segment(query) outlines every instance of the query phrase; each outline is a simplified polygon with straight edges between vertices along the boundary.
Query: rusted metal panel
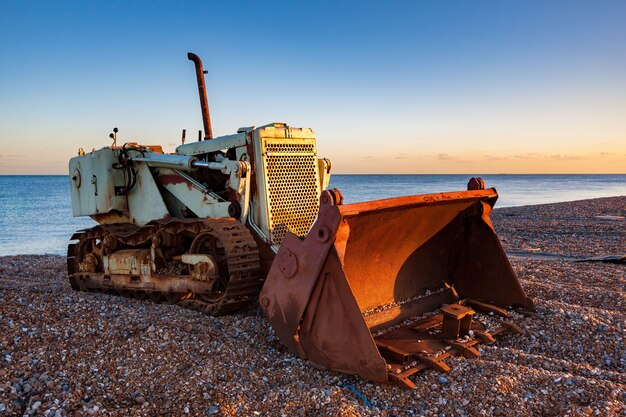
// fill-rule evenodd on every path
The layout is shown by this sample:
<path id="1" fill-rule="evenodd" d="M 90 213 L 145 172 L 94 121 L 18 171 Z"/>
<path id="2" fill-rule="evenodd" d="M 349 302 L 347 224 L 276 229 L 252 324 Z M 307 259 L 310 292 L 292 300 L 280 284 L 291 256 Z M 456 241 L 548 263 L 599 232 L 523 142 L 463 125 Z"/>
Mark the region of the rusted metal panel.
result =
<path id="1" fill-rule="evenodd" d="M 286 235 L 279 253 L 275 259 L 267 279 L 260 294 L 260 302 L 261 306 L 268 316 L 273 327 L 280 339 L 293 353 L 298 353 L 293 338 L 299 325 L 311 295 L 329 252 L 333 245 L 334 235 L 339 225 L 340 217 L 338 210 L 333 210 L 333 198 L 330 191 L 324 191 L 320 197 L 321 206 L 329 209 L 321 210 L 317 221 L 306 239 L 302 240 L 290 232 Z"/>
<path id="2" fill-rule="evenodd" d="M 337 245 L 346 248 L 341 254 L 346 276 L 362 312 L 396 302 L 410 299 L 422 293 L 417 291 L 416 284 L 425 290 L 440 287 L 450 274 L 449 270 L 454 259 L 442 255 L 454 241 L 460 229 L 445 228 L 457 217 L 480 198 L 489 198 L 494 193 L 490 191 L 479 196 L 462 196 L 458 193 L 437 194 L 429 196 L 409 197 L 377 201 L 370 204 L 359 203 L 339 207 L 343 219 L 342 226 L 347 230 L 346 241 L 338 241 Z M 446 236 L 437 236 L 442 242 L 436 245 L 426 244 L 439 233 Z"/>
<path id="3" fill-rule="evenodd" d="M 424 293 L 409 300 L 396 302 L 389 305 L 383 305 L 382 308 L 369 310 L 363 313 L 364 319 L 369 329 L 373 332 L 379 331 L 402 322 L 407 317 L 415 317 L 420 316 L 425 313 L 433 311 L 446 304 L 454 303 L 457 298 L 455 291 L 450 287 L 444 286 L 435 289 L 424 291 Z"/>
<path id="4" fill-rule="evenodd" d="M 388 381 L 409 387 L 414 384 L 407 378 L 413 373 L 429 367 L 443 371 L 451 369 L 443 360 L 454 353 L 472 357 L 479 353 L 472 347 L 506 330 L 516 330 L 507 322 L 489 330 L 476 316 L 484 317 L 465 305 L 466 300 L 493 314 L 512 306 L 533 309 L 533 302 L 523 292 L 489 221 L 490 210 L 498 197 L 495 189 L 476 189 L 468 191 L 412 196 L 342 206 L 340 193 L 327 191 L 322 193 L 319 217 L 304 240 L 287 233 L 266 281 L 260 300 L 263 309 L 280 339 L 292 352 L 325 368 L 356 374 L 374 381 Z M 440 309 L 441 313 L 422 317 L 423 313 Z M 471 333 L 479 338 L 467 339 Z"/>
<path id="5" fill-rule="evenodd" d="M 466 307 L 458 304 L 450 304 L 439 308 L 443 314 L 442 333 L 445 339 L 455 340 L 461 337 L 468 335 L 471 328 L 472 320 L 475 313 L 472 309 Z"/>
<path id="6" fill-rule="evenodd" d="M 350 374 L 357 374 L 364 378 L 379 382 L 385 382 L 387 378 L 386 362 L 378 351 L 371 334 L 359 310 L 346 279 L 342 279 L 343 271 L 335 248 L 331 248 L 324 266 L 312 292 L 296 335 L 300 339 L 301 349 L 309 360 L 326 368 Z"/>
<path id="7" fill-rule="evenodd" d="M 148 277 L 144 275 L 116 274 L 106 275 L 94 273 L 81 273 L 75 275 L 81 288 L 92 290 L 96 290 L 113 289 L 119 291 L 148 291 L 157 293 L 177 295 L 182 294 L 211 295 L 213 285 L 208 282 L 192 279 L 191 276 L 187 277 L 161 275 Z"/>

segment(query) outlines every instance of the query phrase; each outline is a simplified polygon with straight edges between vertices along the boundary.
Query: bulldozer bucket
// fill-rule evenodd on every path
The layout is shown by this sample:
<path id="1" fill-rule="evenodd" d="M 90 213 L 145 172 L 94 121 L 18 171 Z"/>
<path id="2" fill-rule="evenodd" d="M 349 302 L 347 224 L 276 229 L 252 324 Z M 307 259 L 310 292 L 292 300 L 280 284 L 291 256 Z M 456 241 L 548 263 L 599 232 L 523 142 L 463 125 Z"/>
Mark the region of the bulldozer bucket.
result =
<path id="1" fill-rule="evenodd" d="M 323 368 L 360 376 L 373 381 L 394 383 L 407 387 L 414 387 L 409 376 L 423 369 L 450 370 L 443 359 L 453 354 L 477 356 L 476 343 L 494 341 L 493 336 L 505 331 L 522 331 L 519 327 L 507 319 L 509 307 L 533 310 L 533 302 L 522 290 L 491 224 L 490 214 L 498 195 L 495 189 L 483 189 L 482 182 L 472 179 L 468 188 L 480 188 L 466 191 L 412 196 L 343 205 L 341 195 L 336 189 L 322 192 L 318 217 L 306 237 L 302 239 L 290 233 L 285 236 L 260 295 L 260 304 L 280 340 L 293 353 Z"/>

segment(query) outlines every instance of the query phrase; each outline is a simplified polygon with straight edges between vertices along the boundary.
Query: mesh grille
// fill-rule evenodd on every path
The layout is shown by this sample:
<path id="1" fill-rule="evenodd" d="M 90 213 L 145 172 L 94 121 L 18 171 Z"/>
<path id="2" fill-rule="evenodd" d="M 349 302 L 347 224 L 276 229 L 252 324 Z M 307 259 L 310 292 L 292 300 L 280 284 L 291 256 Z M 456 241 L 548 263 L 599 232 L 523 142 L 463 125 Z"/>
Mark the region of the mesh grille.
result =
<path id="1" fill-rule="evenodd" d="M 317 157 L 314 143 L 280 143 L 265 141 L 265 165 L 267 176 L 268 197 L 271 240 L 275 244 L 280 244 L 287 230 L 303 238 L 308 232 L 318 213 L 319 199 Z"/>

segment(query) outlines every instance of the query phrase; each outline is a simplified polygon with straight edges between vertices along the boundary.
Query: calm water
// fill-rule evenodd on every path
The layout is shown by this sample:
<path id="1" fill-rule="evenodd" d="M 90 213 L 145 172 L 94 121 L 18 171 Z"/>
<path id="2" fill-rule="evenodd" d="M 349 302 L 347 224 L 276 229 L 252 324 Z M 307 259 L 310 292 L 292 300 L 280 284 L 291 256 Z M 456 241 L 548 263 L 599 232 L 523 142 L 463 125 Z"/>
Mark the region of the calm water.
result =
<path id="1" fill-rule="evenodd" d="M 68 176 L 0 176 L 0 256 L 18 254 L 64 254 L 69 239 L 74 231 L 95 224 L 88 218 L 72 218 Z M 626 195 L 626 175 L 482 175 L 487 187 L 497 187 L 500 197 L 496 207 L 514 206 L 557 202 L 602 197 Z M 333 175 L 329 186 L 341 189 L 347 203 L 406 195 L 464 190 L 470 175 Z"/>

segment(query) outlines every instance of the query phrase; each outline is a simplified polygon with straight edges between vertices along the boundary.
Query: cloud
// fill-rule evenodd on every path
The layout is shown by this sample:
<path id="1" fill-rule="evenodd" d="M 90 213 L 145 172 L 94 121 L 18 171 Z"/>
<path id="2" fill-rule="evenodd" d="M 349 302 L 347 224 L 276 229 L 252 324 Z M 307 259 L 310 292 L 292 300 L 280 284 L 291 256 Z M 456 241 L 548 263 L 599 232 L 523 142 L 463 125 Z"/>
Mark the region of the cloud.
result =
<path id="1" fill-rule="evenodd" d="M 447 161 L 451 162 L 455 164 L 466 164 L 470 162 L 469 160 L 465 159 L 460 159 L 456 157 L 446 153 L 441 153 L 437 155 L 437 159 L 440 161 Z"/>
<path id="2" fill-rule="evenodd" d="M 589 158 L 587 157 L 578 155 L 558 154 L 546 154 L 530 152 L 529 153 L 510 155 L 485 155 L 484 159 L 488 161 L 511 161 L 520 160 L 524 161 L 531 160 L 546 160 L 567 161 L 571 161 L 584 160 Z M 602 153 L 602 155 L 610 155 L 607 153 Z"/>
<path id="3" fill-rule="evenodd" d="M 10 154 L 6 155 L 0 154 L 0 159 L 9 159 L 22 158 L 26 158 L 26 155 L 16 155 Z"/>
<path id="4" fill-rule="evenodd" d="M 376 157 L 368 155 L 369 156 L 362 156 L 361 158 L 366 160 L 367 161 L 376 161 L 380 160 Z"/>
<path id="5" fill-rule="evenodd" d="M 572 155 L 562 154 L 555 154 L 550 156 L 550 159 L 555 160 L 563 161 L 576 160 L 582 160 L 586 159 L 585 157 Z"/>
<path id="6" fill-rule="evenodd" d="M 507 160 L 511 158 L 507 156 L 501 156 L 485 155 L 484 158 L 488 161 L 498 161 Z"/>
<path id="7" fill-rule="evenodd" d="M 394 158 L 398 160 L 401 159 L 407 159 L 408 157 L 409 156 L 405 153 L 403 153 L 398 155 Z"/>
<path id="8" fill-rule="evenodd" d="M 537 153 L 526 153 L 524 154 L 517 154 L 512 156 L 513 159 L 525 160 L 532 159 L 544 158 L 547 156 Z"/>

